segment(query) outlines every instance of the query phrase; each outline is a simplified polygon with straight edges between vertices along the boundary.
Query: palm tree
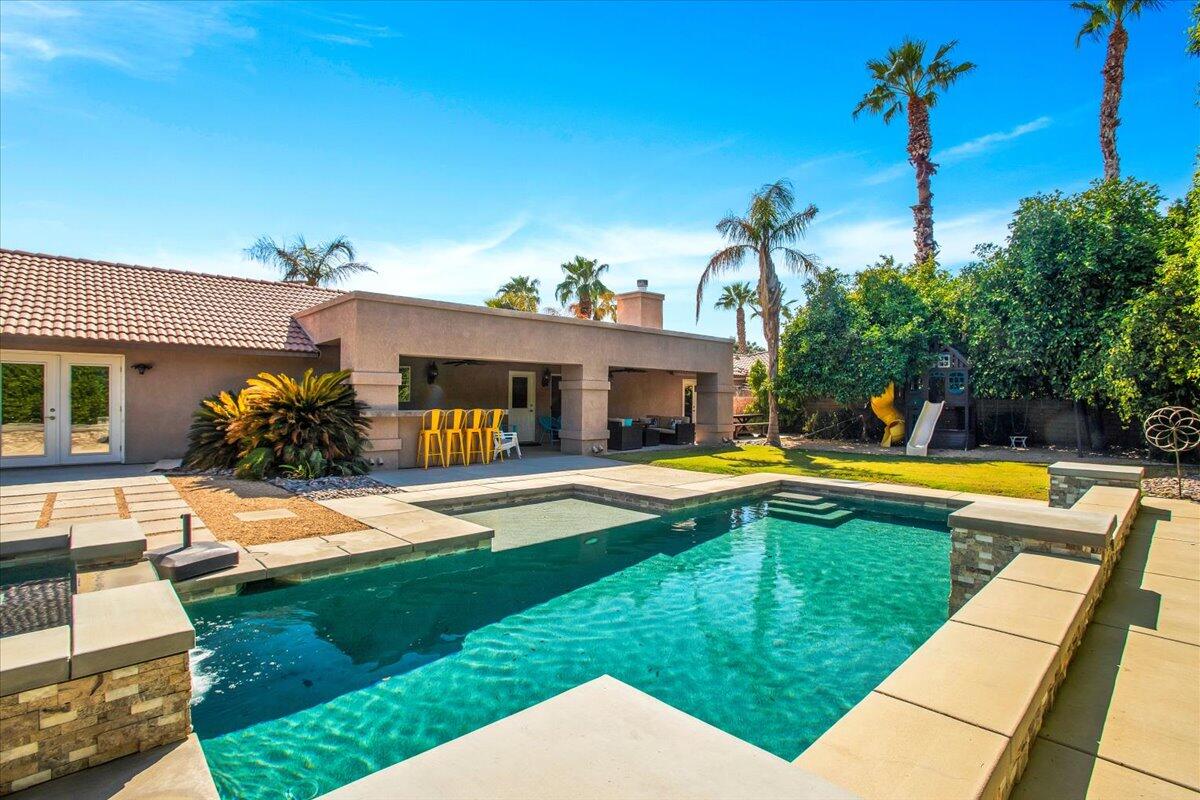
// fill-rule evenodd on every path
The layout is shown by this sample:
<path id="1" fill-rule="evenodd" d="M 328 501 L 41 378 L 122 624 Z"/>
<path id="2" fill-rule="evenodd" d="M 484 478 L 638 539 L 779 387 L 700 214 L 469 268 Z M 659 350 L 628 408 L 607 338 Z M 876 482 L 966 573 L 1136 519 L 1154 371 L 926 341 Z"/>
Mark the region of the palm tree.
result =
<path id="1" fill-rule="evenodd" d="M 593 319 L 598 320 L 602 320 L 609 319 L 613 321 L 617 321 L 617 302 L 615 293 L 609 291 L 605 291 L 599 295 L 593 309 Z"/>
<path id="2" fill-rule="evenodd" d="M 739 282 L 724 286 L 722 294 L 713 306 L 720 310 L 736 310 L 737 352 L 745 354 L 747 350 L 745 306 L 754 306 L 756 295 L 755 291 L 749 282 Z"/>
<path id="3" fill-rule="evenodd" d="M 356 262 L 354 247 L 343 235 L 315 246 L 309 246 L 302 235 L 289 242 L 276 243 L 271 237 L 262 236 L 251 246 L 244 250 L 245 257 L 277 269 L 285 281 L 303 282 L 310 286 L 326 286 L 339 283 L 353 274 L 376 271 L 364 263 Z"/>
<path id="4" fill-rule="evenodd" d="M 814 258 L 790 246 L 805 235 L 808 226 L 818 212 L 817 206 L 810 204 L 800 212 L 794 211 L 795 198 L 790 182 L 782 180 L 765 186 L 751 197 L 746 217 L 730 214 L 716 224 L 716 228 L 730 244 L 712 256 L 698 283 L 695 318 L 699 319 L 704 289 L 709 280 L 726 272 L 738 269 L 748 255 L 757 257 L 759 276 L 757 286 L 758 303 L 762 311 L 763 329 L 767 347 L 768 391 L 768 444 L 779 446 L 778 404 L 774 387 L 778 373 L 779 327 L 783 289 L 775 269 L 774 254 L 781 253 L 786 268 L 795 273 L 814 273 L 818 267 Z"/>
<path id="5" fill-rule="evenodd" d="M 576 317 L 587 319 L 604 319 L 603 315 L 608 312 L 607 306 L 614 303 L 605 303 L 605 296 L 613 294 L 602 281 L 602 275 L 609 270 L 609 265 L 577 255 L 574 259 L 561 265 L 565 278 L 556 288 L 555 296 L 559 303 L 566 305 Z"/>
<path id="6" fill-rule="evenodd" d="M 976 66 L 970 61 L 955 65 L 946 58 L 958 42 L 952 41 L 939 47 L 932 60 L 925 65 L 926 42 L 905 39 L 898 48 L 889 48 L 886 58 L 869 60 L 866 65 L 875 83 L 859 102 L 852 114 L 856 118 L 864 111 L 882 115 L 885 125 L 907 108 L 909 161 L 915 169 L 918 202 L 913 206 L 915 245 L 915 263 L 920 264 L 934 257 L 937 249 L 933 231 L 932 191 L 929 183 L 938 166 L 931 160 L 932 142 L 929 112 L 936 104 L 939 92 L 943 92 L 961 76 L 973 70 Z"/>
<path id="7" fill-rule="evenodd" d="M 485 305 L 495 308 L 502 308 L 530 312 L 537 312 L 540 302 L 540 280 L 529 276 L 518 275 L 513 277 L 498 289 L 494 297 L 485 301 Z"/>
<path id="8" fill-rule="evenodd" d="M 1144 10 L 1154 10 L 1162 7 L 1161 0 L 1081 0 L 1072 3 L 1072 7 L 1088 15 L 1076 38 L 1077 48 L 1085 37 L 1098 41 L 1107 29 L 1108 35 L 1106 59 L 1102 69 L 1103 89 L 1099 118 L 1099 138 L 1104 164 L 1104 179 L 1119 178 L 1120 170 L 1115 131 L 1120 123 L 1118 114 L 1123 88 L 1125 54 L 1128 43 L 1128 35 L 1125 25 L 1126 19 L 1137 17 Z"/>
<path id="9" fill-rule="evenodd" d="M 781 322 L 785 324 L 790 324 L 793 320 L 795 316 L 796 299 L 786 300 L 786 288 L 782 288 L 780 294 L 781 301 L 780 310 Z M 761 310 L 756 299 L 751 304 L 751 318 L 761 318 Z"/>

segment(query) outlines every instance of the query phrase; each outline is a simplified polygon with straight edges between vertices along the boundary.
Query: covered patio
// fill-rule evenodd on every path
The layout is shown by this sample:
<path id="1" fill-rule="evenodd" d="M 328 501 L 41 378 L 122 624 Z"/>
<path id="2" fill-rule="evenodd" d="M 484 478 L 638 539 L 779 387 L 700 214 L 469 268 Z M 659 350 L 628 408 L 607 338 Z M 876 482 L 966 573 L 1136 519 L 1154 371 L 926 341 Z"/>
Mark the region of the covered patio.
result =
<path id="1" fill-rule="evenodd" d="M 360 292 L 348 293 L 295 315 L 298 321 L 321 348 L 335 348 L 372 420 L 370 457 L 381 469 L 415 467 L 422 414 L 430 408 L 501 409 L 522 443 L 557 449 L 564 454 L 598 454 L 610 448 L 610 426 L 662 428 L 680 435 L 665 434 L 663 439 L 715 444 L 732 435 L 732 343 L 728 339 L 662 330 L 662 295 L 641 289 L 618 296 L 618 324 Z M 658 443 L 640 432 L 624 431 L 622 447 Z"/>

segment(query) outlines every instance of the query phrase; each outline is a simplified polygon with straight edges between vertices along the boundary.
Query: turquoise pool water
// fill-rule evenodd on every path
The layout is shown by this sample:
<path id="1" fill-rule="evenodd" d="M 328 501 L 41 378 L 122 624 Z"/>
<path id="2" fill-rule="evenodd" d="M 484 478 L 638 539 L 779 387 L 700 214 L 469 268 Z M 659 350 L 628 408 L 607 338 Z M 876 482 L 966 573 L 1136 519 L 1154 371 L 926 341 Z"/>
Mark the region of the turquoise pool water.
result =
<path id="1" fill-rule="evenodd" d="M 863 512 L 834 529 L 769 518 L 761 504 L 719 506 L 502 552 L 479 551 L 376 569 L 189 606 L 197 630 L 195 726 L 223 798 L 310 798 L 488 724 L 605 673 L 784 758 L 793 759 L 937 629 L 947 614 L 949 536 L 944 523 Z"/>

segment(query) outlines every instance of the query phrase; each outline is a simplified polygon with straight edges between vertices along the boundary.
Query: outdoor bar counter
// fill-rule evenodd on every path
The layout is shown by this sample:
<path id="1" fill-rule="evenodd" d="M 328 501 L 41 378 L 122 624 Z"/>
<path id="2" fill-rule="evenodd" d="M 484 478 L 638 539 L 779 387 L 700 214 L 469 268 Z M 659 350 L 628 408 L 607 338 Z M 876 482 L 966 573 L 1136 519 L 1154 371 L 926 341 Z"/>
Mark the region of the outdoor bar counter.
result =
<path id="1" fill-rule="evenodd" d="M 368 408 L 364 413 L 372 422 L 372 441 L 379 434 L 390 443 L 387 447 L 381 447 L 377 441 L 374 449 L 391 449 L 394 445 L 399 452 L 398 468 L 409 468 L 419 466 L 417 462 L 417 452 L 422 418 L 427 409 L 392 409 Z M 374 458 L 368 449 L 364 455 L 368 458 Z M 390 444 L 399 439 L 398 445 Z"/>

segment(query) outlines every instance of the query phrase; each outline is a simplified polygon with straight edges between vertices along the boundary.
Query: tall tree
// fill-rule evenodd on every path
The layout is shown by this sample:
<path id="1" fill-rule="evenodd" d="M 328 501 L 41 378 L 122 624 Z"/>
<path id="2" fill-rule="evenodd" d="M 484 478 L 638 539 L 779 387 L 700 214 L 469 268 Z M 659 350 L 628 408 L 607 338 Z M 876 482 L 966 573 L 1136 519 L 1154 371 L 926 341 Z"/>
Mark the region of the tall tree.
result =
<path id="1" fill-rule="evenodd" d="M 1156 186 L 1128 179 L 1094 182 L 1087 190 L 1070 196 L 1058 192 L 1022 199 L 1012 219 L 1006 245 L 977 248 L 978 260 L 962 270 L 962 309 L 973 391 L 980 397 L 1034 398 L 1039 397 L 1064 398 L 1077 401 L 1077 448 L 1083 450 L 1087 406 L 1119 404 L 1122 387 L 1105 369 L 1111 348 L 1131 307 L 1154 286 L 1166 221 L 1159 210 L 1163 198 Z"/>
<path id="2" fill-rule="evenodd" d="M 1126 20 L 1139 16 L 1142 11 L 1161 8 L 1161 0 L 1076 0 L 1071 7 L 1085 13 L 1088 17 L 1077 34 L 1076 47 L 1086 37 L 1097 41 L 1108 31 L 1106 59 L 1102 69 L 1103 89 L 1099 118 L 1099 141 L 1104 163 L 1104 176 L 1106 180 L 1120 177 L 1119 155 L 1117 149 L 1117 128 L 1120 124 L 1119 109 L 1123 87 L 1125 54 L 1128 44 L 1128 33 L 1125 26 Z"/>
<path id="3" fill-rule="evenodd" d="M 500 308 L 530 312 L 537 312 L 540 304 L 540 280 L 529 276 L 518 275 L 513 277 L 498 289 L 494 296 L 485 301 L 485 305 L 495 308 Z"/>
<path id="4" fill-rule="evenodd" d="M 805 235 L 809 225 L 818 212 L 817 206 L 811 204 L 799 211 L 795 211 L 795 196 L 790 182 L 781 180 L 765 186 L 751 196 L 746 216 L 730 214 L 716 224 L 716 228 L 730 244 L 712 256 L 698 283 L 696 301 L 696 318 L 699 319 L 705 286 L 712 278 L 739 268 L 747 257 L 752 255 L 757 259 L 759 272 L 757 291 L 767 349 L 768 388 L 768 420 L 767 443 L 776 446 L 780 446 L 778 402 L 774 385 L 778 377 L 780 322 L 783 289 L 775 268 L 774 255 L 780 253 L 786 266 L 791 272 L 811 274 L 817 270 L 816 259 L 791 246 Z"/>
<path id="5" fill-rule="evenodd" d="M 559 303 L 566 305 L 576 317 L 587 319 L 603 319 L 615 302 L 611 299 L 612 293 L 602 281 L 602 277 L 609 269 L 609 265 L 577 255 L 574 259 L 561 265 L 565 277 L 555 288 L 555 296 Z"/>
<path id="6" fill-rule="evenodd" d="M 285 281 L 303 282 L 311 286 L 325 286 L 337 284 L 354 274 L 376 271 L 364 263 L 355 261 L 356 255 L 353 245 L 343 235 L 311 247 L 301 235 L 290 241 L 277 242 L 268 236 L 263 236 L 244 251 L 246 257 L 276 269 Z"/>
<path id="7" fill-rule="evenodd" d="M 723 287 L 723 292 L 713 306 L 718 309 L 735 311 L 736 319 L 737 353 L 747 353 L 746 322 L 745 309 L 748 305 L 752 306 L 757 296 L 755 290 L 749 282 L 737 282 Z"/>
<path id="8" fill-rule="evenodd" d="M 958 42 L 952 41 L 938 48 L 931 61 L 925 64 L 926 42 L 906 39 L 898 47 L 889 49 L 885 58 L 869 60 L 866 65 L 874 84 L 858 103 L 853 112 L 855 119 L 864 111 L 881 115 L 886 125 L 901 111 L 907 110 L 909 162 L 915 170 L 917 202 L 913 207 L 915 244 L 915 263 L 921 264 L 935 257 L 937 248 L 934 236 L 931 179 L 938 167 L 930 158 L 933 146 L 930 124 L 930 110 L 935 106 L 939 96 L 962 76 L 976 68 L 972 62 L 952 63 L 947 57 Z"/>
<path id="9" fill-rule="evenodd" d="M 780 298 L 780 314 L 781 324 L 785 325 L 791 323 L 795 317 L 797 303 L 796 299 L 786 299 L 786 287 L 781 289 Z M 751 310 L 751 317 L 757 319 L 761 319 L 762 315 L 762 311 L 756 298 L 750 302 Z"/>

